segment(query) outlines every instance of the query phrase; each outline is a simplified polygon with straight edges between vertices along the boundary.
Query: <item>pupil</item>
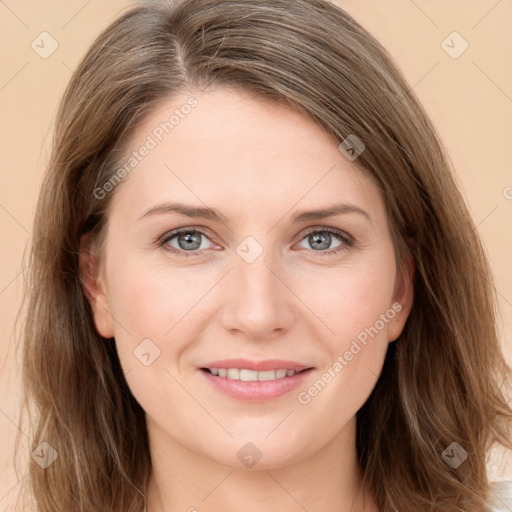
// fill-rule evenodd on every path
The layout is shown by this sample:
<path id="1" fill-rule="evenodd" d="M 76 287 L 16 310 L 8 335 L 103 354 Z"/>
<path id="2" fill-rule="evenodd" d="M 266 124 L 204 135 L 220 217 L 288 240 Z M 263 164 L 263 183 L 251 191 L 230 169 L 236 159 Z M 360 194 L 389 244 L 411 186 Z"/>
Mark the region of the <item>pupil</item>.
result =
<path id="1" fill-rule="evenodd" d="M 192 233 L 188 232 L 181 235 L 178 239 L 179 244 L 181 248 L 190 249 L 198 249 L 200 245 L 200 235 L 197 233 Z M 181 241 L 184 241 L 185 245 L 183 248 Z M 196 246 L 190 246 L 191 243 L 192 245 L 196 244 Z"/>
<path id="2" fill-rule="evenodd" d="M 311 244 L 314 249 L 325 249 L 329 247 L 330 243 L 330 238 L 331 238 L 330 234 L 325 234 L 328 236 L 325 236 L 319 233 L 318 233 L 311 235 L 312 240 Z M 318 243 L 319 243 L 320 247 L 314 245 Z"/>

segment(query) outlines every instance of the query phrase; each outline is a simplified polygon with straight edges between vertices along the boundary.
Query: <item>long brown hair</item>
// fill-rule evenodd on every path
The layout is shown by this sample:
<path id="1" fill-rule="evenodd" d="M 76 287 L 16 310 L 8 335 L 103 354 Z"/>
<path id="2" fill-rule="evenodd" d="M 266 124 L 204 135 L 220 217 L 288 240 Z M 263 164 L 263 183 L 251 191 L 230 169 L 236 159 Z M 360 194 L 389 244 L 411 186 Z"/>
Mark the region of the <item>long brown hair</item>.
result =
<path id="1" fill-rule="evenodd" d="M 79 238 L 87 232 L 100 246 L 111 200 L 123 182 L 103 198 L 93 191 L 115 176 L 134 130 L 149 113 L 178 93 L 216 86 L 238 88 L 285 105 L 310 117 L 339 142 L 354 134 L 366 147 L 354 163 L 371 174 L 384 196 L 398 264 L 403 265 L 407 252 L 415 263 L 414 304 L 401 337 L 389 347 L 383 371 L 369 399 L 357 413 L 357 450 L 366 485 L 382 511 L 482 511 L 489 492 L 485 461 L 489 447 L 496 442 L 510 448 L 512 411 L 504 394 L 511 381 L 511 370 L 506 364 L 498 340 L 495 311 L 496 294 L 482 244 L 451 172 L 451 164 L 427 115 L 385 49 L 342 9 L 324 0 L 180 0 L 171 4 L 156 3 L 138 6 L 124 13 L 97 38 L 71 78 L 58 112 L 52 151 L 37 207 L 26 288 L 23 342 L 24 404 L 36 414 L 30 424 L 31 452 L 46 441 L 59 456 L 47 469 L 31 460 L 25 495 L 30 496 L 36 512 L 141 512 L 144 500 L 142 491 L 152 471 L 144 412 L 129 390 L 112 340 L 103 340 L 94 327 L 91 310 L 79 277 Z M 469 454 L 457 469 L 446 463 L 441 454 L 455 442 Z"/>

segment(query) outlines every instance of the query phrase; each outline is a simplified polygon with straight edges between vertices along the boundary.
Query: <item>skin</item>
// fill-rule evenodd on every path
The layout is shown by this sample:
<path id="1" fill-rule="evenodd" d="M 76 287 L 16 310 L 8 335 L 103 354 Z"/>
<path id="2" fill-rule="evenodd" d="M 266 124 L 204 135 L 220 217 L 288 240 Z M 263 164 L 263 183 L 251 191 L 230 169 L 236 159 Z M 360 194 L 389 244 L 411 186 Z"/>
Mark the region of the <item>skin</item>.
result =
<path id="1" fill-rule="evenodd" d="M 89 251 L 85 242 L 81 252 L 83 281 L 92 306 L 96 328 L 103 337 L 114 337 L 130 390 L 146 412 L 154 471 L 147 492 L 147 512 L 178 510 L 257 512 L 263 510 L 377 512 L 373 498 L 362 495 L 355 446 L 355 414 L 368 398 L 381 371 L 388 344 L 400 336 L 413 301 L 411 274 L 398 273 L 383 199 L 371 178 L 338 150 L 338 142 L 303 114 L 241 92 L 223 88 L 179 95 L 166 102 L 139 126 L 130 149 L 137 150 L 154 128 L 193 94 L 199 103 L 131 172 L 115 190 L 102 255 Z M 210 361 L 233 357 L 257 360 L 277 358 L 293 360 L 316 368 L 301 388 L 268 402 L 249 403 L 225 396 L 211 386 L 197 368 Z M 357 335 L 373 324 L 397 302 L 402 308 L 307 405 L 298 402 L 297 393 L 308 388 L 346 352 Z M 199 255 L 181 256 L 153 243 L 157 238 L 179 227 L 204 228 Z M 228 218 L 226 223 L 169 212 L 139 219 L 151 206 L 170 201 L 215 208 Z M 290 219 L 296 212 L 323 208 L 343 202 L 358 206 L 368 214 L 351 213 L 293 224 Z M 308 231 L 328 227 L 346 232 L 356 241 L 351 246 L 325 232 L 327 248 L 316 249 Z M 133 355 L 143 339 L 150 339 L 161 353 L 148 367 Z M 239 450 L 250 441 L 263 455 L 255 466 L 249 469 L 236 457 Z M 250 235 L 264 252 L 250 264 L 235 250 Z M 188 247 L 176 237 L 166 245 L 185 253 Z M 340 246 L 344 249 L 329 256 L 323 253 Z"/>

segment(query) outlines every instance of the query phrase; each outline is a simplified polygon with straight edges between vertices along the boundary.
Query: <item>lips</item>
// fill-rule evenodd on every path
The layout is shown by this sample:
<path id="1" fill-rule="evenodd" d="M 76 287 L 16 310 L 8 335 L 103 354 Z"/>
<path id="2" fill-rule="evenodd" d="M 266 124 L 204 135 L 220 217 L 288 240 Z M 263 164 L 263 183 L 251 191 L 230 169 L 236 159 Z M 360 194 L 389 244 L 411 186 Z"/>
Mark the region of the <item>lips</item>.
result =
<path id="1" fill-rule="evenodd" d="M 277 359 L 258 361 L 253 361 L 241 358 L 237 358 L 235 359 L 226 359 L 209 362 L 199 367 L 200 369 L 223 368 L 233 368 L 253 370 L 258 372 L 282 369 L 293 370 L 297 373 L 307 369 L 313 368 L 312 366 L 289 360 L 283 360 Z"/>
<path id="2" fill-rule="evenodd" d="M 199 372 L 208 384 L 218 391 L 232 399 L 236 399 L 248 402 L 266 402 L 286 395 L 306 381 L 315 369 L 310 366 L 294 361 L 277 359 L 261 361 L 252 361 L 244 359 L 229 359 L 210 362 L 198 368 Z M 287 375 L 282 375 L 285 370 Z"/>

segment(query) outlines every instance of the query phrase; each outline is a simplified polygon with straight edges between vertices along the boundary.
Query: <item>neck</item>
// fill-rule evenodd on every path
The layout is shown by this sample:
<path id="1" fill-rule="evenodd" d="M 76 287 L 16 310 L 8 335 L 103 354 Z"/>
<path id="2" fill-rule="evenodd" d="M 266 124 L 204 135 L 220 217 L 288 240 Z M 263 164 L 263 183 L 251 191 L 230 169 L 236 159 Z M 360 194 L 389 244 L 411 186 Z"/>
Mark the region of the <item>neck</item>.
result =
<path id="1" fill-rule="evenodd" d="M 330 442 L 318 450 L 308 454 L 292 454 L 286 464 L 264 464 L 264 457 L 252 468 L 241 468 L 220 463 L 207 455 L 208 445 L 191 450 L 161 430 L 148 417 L 148 427 L 153 473 L 148 484 L 146 512 L 169 512 L 175 510 L 197 511 L 208 508 L 209 512 L 234 512 L 242 509 L 246 512 L 258 512 L 263 509 L 270 510 L 318 512 L 328 510 L 336 510 L 340 512 L 378 512 L 372 497 L 363 495 L 361 487 L 362 473 L 357 460 L 355 445 L 355 418 Z"/>

